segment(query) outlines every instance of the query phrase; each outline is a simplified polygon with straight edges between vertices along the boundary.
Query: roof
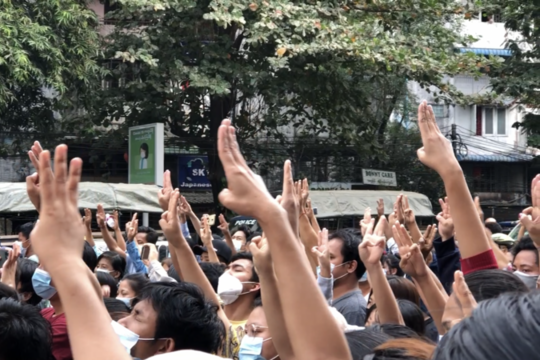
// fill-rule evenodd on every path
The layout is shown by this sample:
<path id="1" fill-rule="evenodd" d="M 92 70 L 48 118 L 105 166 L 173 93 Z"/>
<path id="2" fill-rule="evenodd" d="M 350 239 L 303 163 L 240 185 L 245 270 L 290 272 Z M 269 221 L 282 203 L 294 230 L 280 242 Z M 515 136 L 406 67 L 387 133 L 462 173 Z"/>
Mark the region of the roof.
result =
<path id="1" fill-rule="evenodd" d="M 362 216 L 366 208 L 370 207 L 373 216 L 377 214 L 377 201 L 383 198 L 385 206 L 385 214 L 393 213 L 393 205 L 398 195 L 402 194 L 407 195 L 411 209 L 414 211 L 415 215 L 423 217 L 434 216 L 431 203 L 427 196 L 413 192 L 390 191 L 384 190 L 348 190 L 326 191 L 315 191 L 311 190 L 310 195 L 312 206 L 317 209 L 317 218 L 325 218 L 345 216 Z"/>
<path id="2" fill-rule="evenodd" d="M 458 48 L 461 53 L 471 52 L 479 55 L 506 56 L 511 56 L 512 54 L 511 50 L 505 49 L 499 49 L 479 48 Z"/>
<path id="3" fill-rule="evenodd" d="M 493 154 L 485 155 L 471 154 L 463 156 L 458 154 L 457 157 L 458 161 L 483 162 L 526 162 L 534 160 L 534 156 L 527 154 L 505 154 L 507 155 Z"/>

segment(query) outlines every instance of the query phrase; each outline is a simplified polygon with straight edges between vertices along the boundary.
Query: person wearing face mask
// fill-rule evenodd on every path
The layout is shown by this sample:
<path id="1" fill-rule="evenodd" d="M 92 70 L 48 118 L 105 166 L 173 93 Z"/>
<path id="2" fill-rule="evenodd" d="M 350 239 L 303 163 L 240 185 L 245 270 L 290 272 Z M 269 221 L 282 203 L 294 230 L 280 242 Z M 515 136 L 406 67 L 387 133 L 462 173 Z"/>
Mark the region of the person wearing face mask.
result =
<path id="1" fill-rule="evenodd" d="M 529 236 L 524 236 L 512 249 L 513 258 L 512 267 L 515 270 L 514 275 L 518 276 L 530 290 L 537 288 L 536 284 L 540 274 L 539 259 L 539 255 L 538 250 Z"/>
<path id="2" fill-rule="evenodd" d="M 146 169 L 148 168 L 148 164 L 149 148 L 147 143 L 143 143 L 140 147 L 140 152 L 139 169 L 141 170 Z"/>
<path id="3" fill-rule="evenodd" d="M 218 294 L 224 306 L 225 313 L 237 335 L 240 341 L 244 335 L 244 328 L 248 318 L 253 308 L 254 300 L 260 295 L 260 287 L 258 275 L 253 264 L 253 256 L 249 253 L 239 253 L 233 256 L 227 270 L 220 277 L 218 283 Z"/>
<path id="4" fill-rule="evenodd" d="M 328 250 L 331 270 L 330 273 L 330 278 L 325 278 L 323 273 L 318 279 L 321 289 L 327 298 L 331 298 L 332 306 L 338 310 L 345 318 L 350 325 L 363 326 L 365 322 L 366 308 L 367 303 L 361 290 L 359 290 L 359 281 L 365 273 L 365 266 L 361 260 L 358 252 L 358 248 L 360 241 L 358 234 L 348 229 L 335 231 L 329 238 L 328 245 Z M 332 289 L 331 295 L 325 289 L 329 287 Z M 333 284 L 328 287 L 326 283 Z"/>
<path id="5" fill-rule="evenodd" d="M 131 307 L 131 302 L 134 298 L 138 296 L 144 287 L 150 283 L 148 277 L 144 274 L 137 273 L 133 274 L 127 275 L 119 282 L 117 295 L 116 299 L 121 301 L 125 303 L 128 307 Z"/>
<path id="6" fill-rule="evenodd" d="M 261 299 L 259 298 L 255 300 L 254 307 L 246 323 L 245 330 L 245 335 L 243 338 L 240 346 L 239 355 L 240 360 L 275 360 L 280 359 L 279 355 L 273 343 L 270 331 L 263 308 Z"/>
<path id="7" fill-rule="evenodd" d="M 18 240 L 21 246 L 21 256 L 24 258 L 29 258 L 34 255 L 31 244 L 30 235 L 34 227 L 34 223 L 29 222 L 20 226 L 18 234 Z"/>

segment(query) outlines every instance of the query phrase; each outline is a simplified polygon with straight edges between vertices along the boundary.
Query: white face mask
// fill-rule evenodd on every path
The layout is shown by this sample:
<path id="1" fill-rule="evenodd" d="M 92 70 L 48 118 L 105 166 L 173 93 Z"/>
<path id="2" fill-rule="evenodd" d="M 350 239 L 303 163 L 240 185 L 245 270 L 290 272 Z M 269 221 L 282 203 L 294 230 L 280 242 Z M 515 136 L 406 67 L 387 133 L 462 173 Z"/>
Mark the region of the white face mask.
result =
<path id="1" fill-rule="evenodd" d="M 97 267 L 96 272 L 108 273 L 109 274 L 112 272 L 105 269 L 99 268 L 98 268 Z"/>
<path id="2" fill-rule="evenodd" d="M 533 290 L 537 288 L 537 281 L 539 276 L 537 275 L 531 275 L 524 273 L 520 271 L 515 271 L 514 274 L 520 278 L 530 290 Z"/>
<path id="3" fill-rule="evenodd" d="M 243 242 L 240 240 L 233 240 L 235 239 L 232 240 L 235 248 L 238 253 L 240 251 L 242 246 L 243 246 Z"/>
<path id="4" fill-rule="evenodd" d="M 125 348 L 129 355 L 132 348 L 136 345 L 138 341 L 150 341 L 157 340 L 154 338 L 142 338 L 137 334 L 123 326 L 119 323 L 113 320 L 111 323 L 114 331 L 118 336 L 121 343 Z M 159 340 L 166 340 L 164 339 L 156 339 Z"/>
<path id="5" fill-rule="evenodd" d="M 242 294 L 243 287 L 243 283 L 237 278 L 232 275 L 227 271 L 222 275 L 221 275 L 218 281 L 218 294 L 223 302 L 224 305 L 228 305 L 231 304 L 238 299 L 239 296 L 249 293 L 249 291 Z M 256 283 L 254 282 L 244 282 L 247 283 Z"/>
<path id="6" fill-rule="evenodd" d="M 333 274 L 333 270 L 338 267 L 340 267 L 344 265 L 349 263 L 350 261 L 337 265 L 336 264 L 332 270 L 332 276 L 335 276 Z M 347 272 L 341 276 L 336 278 L 334 277 L 334 282 L 350 274 L 350 273 Z"/>

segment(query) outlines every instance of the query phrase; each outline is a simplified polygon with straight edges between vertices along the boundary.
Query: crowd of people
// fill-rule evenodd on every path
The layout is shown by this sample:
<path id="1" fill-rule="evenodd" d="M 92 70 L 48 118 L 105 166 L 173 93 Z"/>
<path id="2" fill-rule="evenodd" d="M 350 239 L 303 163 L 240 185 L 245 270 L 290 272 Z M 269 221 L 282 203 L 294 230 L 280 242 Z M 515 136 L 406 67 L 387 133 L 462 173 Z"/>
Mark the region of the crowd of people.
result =
<path id="1" fill-rule="evenodd" d="M 381 199 L 376 205 L 378 216 L 373 218 L 368 208 L 358 227 L 330 231 L 320 228 L 311 206 L 307 181 L 294 182 L 290 161 L 285 161 L 282 196 L 272 197 L 260 177 L 253 173 L 242 156 L 230 121 L 225 119 L 219 129 L 218 147 L 228 184 L 219 197 L 221 204 L 235 213 L 255 218 L 263 230 L 259 234 L 242 227 L 231 233 L 224 217 L 219 217 L 221 236 L 212 233 L 207 215 L 200 219 L 177 189 L 173 189 L 168 170 L 158 196 L 163 212 L 159 224 L 169 247 L 156 247 L 159 235 L 153 228 L 139 226 L 136 213 L 122 231 L 117 212 L 108 215 L 100 204 L 94 217 L 107 248 L 97 246 L 92 233 L 92 212 L 86 208 L 82 222 L 77 200 L 82 161 L 75 157 L 68 166 L 67 146 L 59 145 L 52 154 L 35 142 L 28 154 L 38 172 L 27 178 L 28 196 L 39 213 L 39 220 L 20 226 L 19 241 L 12 248 L 2 270 L 0 289 L 0 360 L 163 359 L 320 360 L 449 360 L 536 359 L 540 350 L 534 338 L 540 334 L 540 294 L 536 290 L 539 273 L 540 219 L 540 174 L 531 182 L 532 207 L 523 210 L 520 219 L 523 230 L 516 242 L 504 236 L 494 219 L 484 220 L 478 199 L 473 199 L 451 145 L 437 126 L 432 108 L 424 102 L 418 108 L 418 125 L 424 146 L 417 153 L 420 161 L 441 175 L 446 191 L 436 223 L 422 232 L 405 195 L 397 198 L 389 215 Z M 188 220 L 197 234 L 190 234 Z"/>

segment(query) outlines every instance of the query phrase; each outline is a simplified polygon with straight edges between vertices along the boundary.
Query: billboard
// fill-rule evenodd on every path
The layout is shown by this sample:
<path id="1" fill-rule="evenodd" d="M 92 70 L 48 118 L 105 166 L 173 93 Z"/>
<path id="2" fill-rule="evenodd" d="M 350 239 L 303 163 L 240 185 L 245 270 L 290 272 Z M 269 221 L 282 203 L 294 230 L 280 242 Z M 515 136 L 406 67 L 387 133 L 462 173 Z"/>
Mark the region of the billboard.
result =
<path id="1" fill-rule="evenodd" d="M 207 167 L 208 161 L 208 157 L 203 155 L 178 155 L 178 188 L 186 190 L 211 190 L 211 185 L 208 179 L 208 172 Z"/>
<path id="2" fill-rule="evenodd" d="M 130 183 L 154 184 L 163 185 L 164 157 L 164 128 L 162 123 L 155 123 L 153 124 L 138 126 L 129 128 L 129 156 L 128 160 L 129 164 L 128 177 Z"/>
<path id="3" fill-rule="evenodd" d="M 362 169 L 363 183 L 366 184 L 378 185 L 387 186 L 391 186 L 396 187 L 397 185 L 396 172 L 385 171 L 370 169 Z"/>

